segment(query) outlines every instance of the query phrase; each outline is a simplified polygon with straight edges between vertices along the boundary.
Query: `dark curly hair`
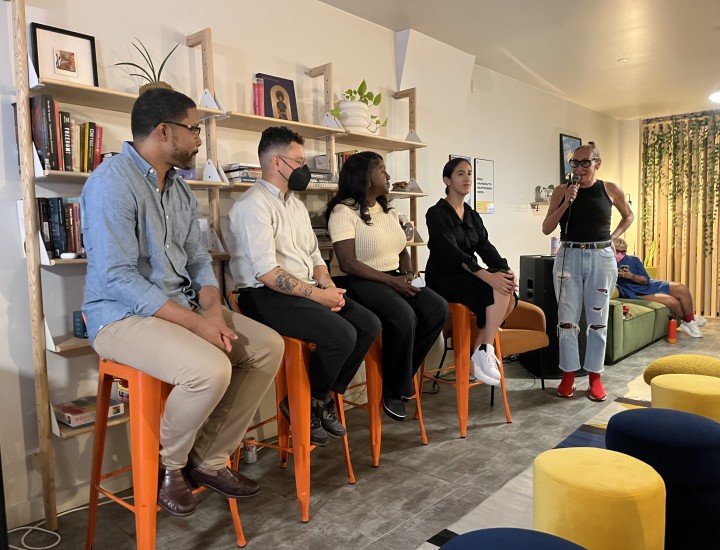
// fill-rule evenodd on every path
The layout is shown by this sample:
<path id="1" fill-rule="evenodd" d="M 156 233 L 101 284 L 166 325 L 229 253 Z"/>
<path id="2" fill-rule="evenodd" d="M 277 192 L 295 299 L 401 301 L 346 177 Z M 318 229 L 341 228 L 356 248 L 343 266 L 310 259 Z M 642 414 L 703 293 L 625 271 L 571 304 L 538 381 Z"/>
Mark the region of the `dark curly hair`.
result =
<path id="1" fill-rule="evenodd" d="M 195 102 L 183 94 L 174 90 L 162 88 L 155 88 L 146 91 L 140 95 L 133 105 L 131 116 L 131 130 L 134 139 L 141 140 L 147 137 L 160 122 L 167 121 L 179 122 L 186 117 L 188 110 L 196 107 Z"/>
<path id="2" fill-rule="evenodd" d="M 262 132 L 261 138 L 258 147 L 258 156 L 263 164 L 263 158 L 266 153 L 276 150 L 279 147 L 286 147 L 294 142 L 304 146 L 304 138 L 299 134 L 289 129 L 285 126 L 278 127 L 269 127 Z"/>
<path id="3" fill-rule="evenodd" d="M 370 178 L 370 174 L 383 159 L 379 154 L 369 151 L 353 154 L 344 162 L 339 175 L 338 190 L 328 203 L 325 213 L 325 219 L 328 220 L 332 211 L 337 204 L 344 204 L 359 211 L 360 217 L 367 225 L 371 225 L 371 217 L 368 211 L 367 196 Z M 388 206 L 387 196 L 377 196 L 377 201 L 381 206 L 386 214 L 392 207 Z"/>

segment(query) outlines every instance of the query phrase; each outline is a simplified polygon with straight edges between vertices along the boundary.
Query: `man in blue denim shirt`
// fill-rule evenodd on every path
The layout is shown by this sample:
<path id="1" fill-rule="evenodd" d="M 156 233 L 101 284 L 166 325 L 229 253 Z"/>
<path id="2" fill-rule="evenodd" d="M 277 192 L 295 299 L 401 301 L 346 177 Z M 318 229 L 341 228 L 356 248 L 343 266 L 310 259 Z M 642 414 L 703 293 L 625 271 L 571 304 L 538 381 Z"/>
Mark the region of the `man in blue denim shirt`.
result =
<path id="1" fill-rule="evenodd" d="M 186 476 L 228 497 L 252 496 L 258 492 L 259 484 L 226 467 L 226 459 L 238 446 L 260 402 L 272 382 L 283 355 L 283 339 L 271 329 L 223 307 L 208 252 L 201 243 L 196 200 L 188 186 L 175 172 L 175 168 L 191 168 L 201 143 L 198 111 L 192 99 L 172 90 L 156 89 L 143 93 L 134 104 L 131 119 L 133 143 L 124 142 L 121 154 L 104 161 L 89 178 L 82 192 L 83 236 L 88 262 L 84 308 L 90 340 L 98 354 L 140 370 L 175 386 L 168 397 L 160 428 L 162 466 L 158 504 L 173 515 L 185 516 L 194 512 L 195 502 Z"/>

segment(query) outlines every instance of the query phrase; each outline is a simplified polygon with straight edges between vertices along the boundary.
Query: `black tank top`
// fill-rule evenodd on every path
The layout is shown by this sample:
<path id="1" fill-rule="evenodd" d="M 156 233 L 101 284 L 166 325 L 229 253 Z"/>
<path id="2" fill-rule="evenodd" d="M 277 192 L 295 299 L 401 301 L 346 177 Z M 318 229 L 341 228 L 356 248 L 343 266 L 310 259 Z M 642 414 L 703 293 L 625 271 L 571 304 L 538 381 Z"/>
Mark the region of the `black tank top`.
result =
<path id="1" fill-rule="evenodd" d="M 603 180 L 597 180 L 591 188 L 579 188 L 577 196 L 570 207 L 563 215 L 560 221 L 562 241 L 585 242 L 610 241 L 610 230 L 612 202 L 606 191 Z"/>

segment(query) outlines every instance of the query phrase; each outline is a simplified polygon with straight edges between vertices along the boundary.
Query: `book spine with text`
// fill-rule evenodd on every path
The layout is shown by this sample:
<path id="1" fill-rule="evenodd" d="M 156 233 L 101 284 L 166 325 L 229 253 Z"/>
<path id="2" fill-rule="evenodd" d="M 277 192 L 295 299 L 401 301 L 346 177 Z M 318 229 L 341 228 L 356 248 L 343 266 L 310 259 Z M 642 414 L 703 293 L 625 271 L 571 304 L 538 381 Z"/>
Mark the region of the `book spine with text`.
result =
<path id="1" fill-rule="evenodd" d="M 67 240 L 65 224 L 63 203 L 62 198 L 56 197 L 52 197 L 48 199 L 50 208 L 51 228 L 51 232 L 53 243 L 53 253 L 54 257 L 59 258 L 61 254 L 67 252 Z"/>
<path id="2" fill-rule="evenodd" d="M 99 125 L 96 125 L 94 137 L 93 156 L 93 169 L 96 169 L 100 164 L 102 160 L 102 151 L 103 131 L 103 127 Z"/>
<path id="3" fill-rule="evenodd" d="M 65 171 L 73 171 L 72 154 L 72 147 L 71 124 L 70 112 L 65 111 L 60 111 L 60 117 L 62 138 L 63 154 L 63 165 Z"/>
<path id="4" fill-rule="evenodd" d="M 58 158 L 57 170 L 63 171 L 64 169 L 63 137 L 62 133 L 61 120 L 58 101 L 53 100 L 53 110 L 54 130 L 54 134 L 56 141 L 57 154 Z"/>

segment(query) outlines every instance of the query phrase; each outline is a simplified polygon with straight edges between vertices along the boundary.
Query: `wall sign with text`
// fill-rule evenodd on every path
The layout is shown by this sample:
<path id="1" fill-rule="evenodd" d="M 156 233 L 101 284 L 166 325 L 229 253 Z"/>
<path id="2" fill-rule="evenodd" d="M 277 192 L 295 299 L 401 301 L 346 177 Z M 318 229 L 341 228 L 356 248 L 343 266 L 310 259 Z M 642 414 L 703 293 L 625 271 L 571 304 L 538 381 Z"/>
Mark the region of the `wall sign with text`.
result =
<path id="1" fill-rule="evenodd" d="M 494 213 L 494 160 L 474 158 L 475 192 L 475 210 L 481 214 L 490 214 Z"/>

